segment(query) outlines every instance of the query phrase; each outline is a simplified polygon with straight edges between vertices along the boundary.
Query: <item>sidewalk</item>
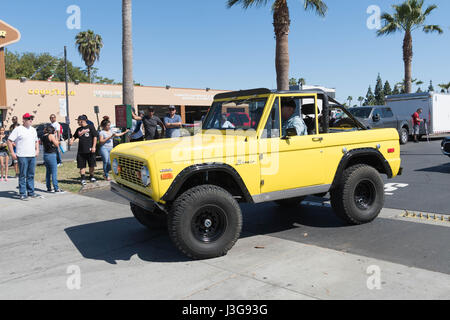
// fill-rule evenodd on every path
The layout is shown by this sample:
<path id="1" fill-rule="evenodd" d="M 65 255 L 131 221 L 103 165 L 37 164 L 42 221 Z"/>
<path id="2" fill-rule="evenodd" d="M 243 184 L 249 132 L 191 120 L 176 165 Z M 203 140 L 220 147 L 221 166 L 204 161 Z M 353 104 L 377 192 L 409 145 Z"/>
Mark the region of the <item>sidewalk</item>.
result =
<path id="1" fill-rule="evenodd" d="M 128 206 L 68 193 L 60 195 L 42 193 L 44 198 L 23 202 L 14 198 L 16 192 L 17 180 L 12 178 L 8 183 L 0 183 L 0 299 L 194 299 L 198 300 L 221 299 L 450 299 L 450 275 L 407 266 L 382 260 L 287 240 L 269 235 L 244 234 L 226 257 L 204 261 L 190 261 L 178 252 L 172 244 L 165 229 L 150 231 L 138 224 L 132 216 Z M 371 275 L 370 266 L 381 269 L 380 290 L 370 290 L 367 285 Z M 67 286 L 75 266 L 81 273 L 81 290 L 70 290 Z M 398 219 L 402 211 L 385 209 L 381 215 L 387 219 Z M 44 189 L 42 185 L 36 184 L 37 190 Z"/>

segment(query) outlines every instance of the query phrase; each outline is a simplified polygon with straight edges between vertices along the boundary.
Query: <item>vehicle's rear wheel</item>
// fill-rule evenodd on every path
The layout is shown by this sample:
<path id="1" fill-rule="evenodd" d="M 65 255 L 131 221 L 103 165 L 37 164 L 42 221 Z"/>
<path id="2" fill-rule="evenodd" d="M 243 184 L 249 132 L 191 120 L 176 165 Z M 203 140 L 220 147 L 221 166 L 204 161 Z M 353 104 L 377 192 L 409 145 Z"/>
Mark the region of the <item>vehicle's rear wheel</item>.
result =
<path id="1" fill-rule="evenodd" d="M 141 224 L 150 229 L 166 228 L 167 224 L 167 214 L 161 210 L 157 208 L 153 212 L 144 209 L 130 202 L 130 207 L 132 212 L 134 216 Z"/>
<path id="2" fill-rule="evenodd" d="M 285 199 L 273 201 L 281 207 L 288 208 L 297 207 L 301 202 L 305 200 L 306 197 L 297 197 L 295 198 Z"/>
<path id="3" fill-rule="evenodd" d="M 203 185 L 188 190 L 176 199 L 169 214 L 168 221 L 168 228 L 170 237 L 179 250 L 192 259 L 206 259 L 224 256 L 234 245 L 239 238 L 242 227 L 242 214 L 239 205 L 230 193 L 219 187 L 211 185 Z"/>
<path id="4" fill-rule="evenodd" d="M 409 133 L 407 129 L 406 128 L 402 128 L 400 132 L 400 144 L 404 145 L 408 143 L 409 137 Z"/>
<path id="5" fill-rule="evenodd" d="M 345 170 L 343 175 L 339 183 L 331 192 L 331 202 L 333 209 L 338 216 L 351 224 L 357 225 L 370 222 L 377 218 L 384 204 L 384 183 L 378 171 L 373 167 L 366 165 L 355 165 Z"/>

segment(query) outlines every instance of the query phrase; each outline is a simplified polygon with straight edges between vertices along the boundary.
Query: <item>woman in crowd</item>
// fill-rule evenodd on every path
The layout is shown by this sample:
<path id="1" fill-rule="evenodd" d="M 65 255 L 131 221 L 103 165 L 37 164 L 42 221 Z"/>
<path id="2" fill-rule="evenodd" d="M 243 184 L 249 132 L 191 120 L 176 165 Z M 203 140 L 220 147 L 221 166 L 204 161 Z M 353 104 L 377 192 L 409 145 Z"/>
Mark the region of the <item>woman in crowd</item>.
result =
<path id="1" fill-rule="evenodd" d="M 1 126 L 0 131 L 0 182 L 7 181 L 8 181 L 8 165 L 9 159 L 7 143 L 7 138 L 5 132 L 5 128 Z"/>
<path id="2" fill-rule="evenodd" d="M 129 132 L 129 130 L 123 133 L 119 134 L 113 133 L 111 129 L 111 124 L 109 118 L 105 117 L 101 124 L 101 130 L 99 134 L 100 148 L 100 153 L 102 158 L 104 175 L 105 180 L 110 181 L 109 173 L 111 170 L 110 153 L 113 148 L 113 139 L 116 137 L 121 137 Z"/>
<path id="3" fill-rule="evenodd" d="M 57 161 L 57 151 L 59 146 L 59 142 L 55 134 L 55 128 L 49 124 L 44 130 L 44 134 L 41 139 L 42 144 L 44 149 L 44 163 L 46 167 L 46 181 L 47 191 L 51 193 L 63 193 L 63 190 L 60 189 L 58 184 L 57 173 L 58 166 Z M 54 190 L 52 190 L 52 182 L 53 184 Z"/>

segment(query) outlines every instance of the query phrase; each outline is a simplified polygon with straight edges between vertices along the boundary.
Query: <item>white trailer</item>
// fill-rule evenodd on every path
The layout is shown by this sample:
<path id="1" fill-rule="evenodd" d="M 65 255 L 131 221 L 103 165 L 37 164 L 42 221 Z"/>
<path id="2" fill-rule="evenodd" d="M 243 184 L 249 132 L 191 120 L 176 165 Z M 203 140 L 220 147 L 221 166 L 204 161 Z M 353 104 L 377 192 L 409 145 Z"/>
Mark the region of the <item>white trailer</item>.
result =
<path id="1" fill-rule="evenodd" d="M 399 117 L 409 117 L 409 125 L 408 129 L 411 135 L 412 133 L 413 126 L 412 121 L 412 115 L 420 108 L 424 109 L 421 118 L 426 120 L 429 135 L 434 136 L 446 134 L 450 133 L 450 94 L 428 92 L 426 93 L 405 94 L 386 96 L 386 105 L 392 109 L 395 115 Z M 422 122 L 420 129 L 420 135 L 426 135 L 425 125 Z"/>

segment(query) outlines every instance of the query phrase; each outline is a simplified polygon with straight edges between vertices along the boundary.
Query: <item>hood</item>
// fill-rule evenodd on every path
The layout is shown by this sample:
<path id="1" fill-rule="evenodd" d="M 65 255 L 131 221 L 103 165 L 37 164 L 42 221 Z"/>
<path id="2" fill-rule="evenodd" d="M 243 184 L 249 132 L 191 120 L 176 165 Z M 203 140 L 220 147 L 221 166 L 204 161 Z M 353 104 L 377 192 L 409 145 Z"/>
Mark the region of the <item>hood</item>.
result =
<path id="1" fill-rule="evenodd" d="M 254 137 L 248 137 L 241 135 L 202 134 L 197 134 L 199 135 L 186 137 L 131 143 L 122 144 L 114 148 L 113 152 L 135 156 L 141 158 L 155 157 L 156 161 L 163 162 L 182 162 L 195 160 L 201 158 L 206 162 L 210 159 L 214 159 L 226 153 L 228 149 L 234 156 L 241 155 L 245 155 L 249 139 L 254 139 Z"/>
<path id="2" fill-rule="evenodd" d="M 370 122 L 369 123 L 369 118 L 353 117 L 357 120 L 363 125 L 367 128 L 370 129 L 372 128 L 372 126 Z"/>

